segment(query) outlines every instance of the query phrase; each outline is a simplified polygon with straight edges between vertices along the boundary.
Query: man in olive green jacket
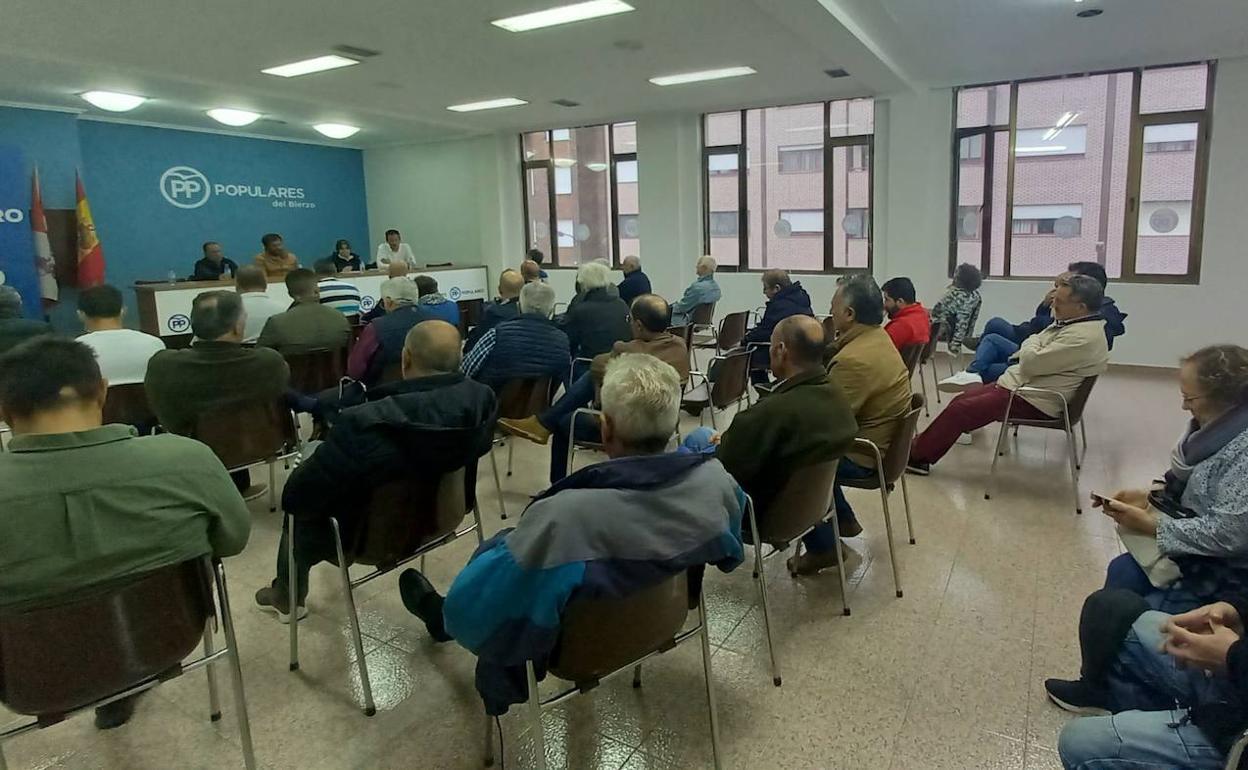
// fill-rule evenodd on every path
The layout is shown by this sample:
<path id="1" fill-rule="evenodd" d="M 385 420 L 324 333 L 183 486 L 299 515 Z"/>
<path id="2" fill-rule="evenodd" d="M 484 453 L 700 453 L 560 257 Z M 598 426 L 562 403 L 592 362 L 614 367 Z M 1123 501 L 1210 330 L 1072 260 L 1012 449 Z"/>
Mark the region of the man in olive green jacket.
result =
<path id="1" fill-rule="evenodd" d="M 269 318 L 262 330 L 257 342 L 258 347 L 274 348 L 280 353 L 303 353 L 319 349 L 335 351 L 346 348 L 351 338 L 351 325 L 344 314 L 330 306 L 321 304 L 319 286 L 314 271 L 300 268 L 287 273 L 285 283 L 294 305 L 287 310 Z"/>

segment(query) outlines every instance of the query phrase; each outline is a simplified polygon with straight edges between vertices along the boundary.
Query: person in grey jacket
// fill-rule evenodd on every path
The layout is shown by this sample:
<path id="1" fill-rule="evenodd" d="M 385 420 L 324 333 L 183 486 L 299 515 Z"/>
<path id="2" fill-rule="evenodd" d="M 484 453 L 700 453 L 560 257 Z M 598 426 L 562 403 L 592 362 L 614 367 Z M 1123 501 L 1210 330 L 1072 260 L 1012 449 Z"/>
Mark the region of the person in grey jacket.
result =
<path id="1" fill-rule="evenodd" d="M 695 269 L 697 278 L 685 291 L 681 299 L 672 304 L 673 315 L 672 326 L 687 325 L 694 309 L 700 305 L 717 303 L 721 297 L 721 291 L 713 276 L 717 268 L 716 262 L 710 255 L 698 258 Z"/>

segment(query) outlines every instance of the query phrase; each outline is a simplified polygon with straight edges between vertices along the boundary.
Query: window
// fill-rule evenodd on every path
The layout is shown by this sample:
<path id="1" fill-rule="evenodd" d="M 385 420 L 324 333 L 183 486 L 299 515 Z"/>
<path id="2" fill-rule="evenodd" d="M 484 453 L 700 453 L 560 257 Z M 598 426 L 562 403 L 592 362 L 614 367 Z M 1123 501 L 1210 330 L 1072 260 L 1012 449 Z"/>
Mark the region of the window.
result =
<path id="1" fill-rule="evenodd" d="M 706 114 L 703 119 L 704 235 L 706 252 L 725 270 L 763 270 L 773 268 L 813 272 L 840 272 L 871 267 L 871 209 L 874 100 L 854 99 Z"/>
<path id="2" fill-rule="evenodd" d="M 1113 280 L 1196 283 L 1199 274 L 1213 62 L 963 88 L 955 90 L 954 198 L 950 213 L 950 269 L 962 261 L 978 265 L 990 277 L 1051 277 L 1076 260 L 1099 261 Z"/>
<path id="3" fill-rule="evenodd" d="M 526 133 L 520 137 L 524 191 L 526 241 L 529 248 L 537 248 L 549 254 L 548 267 L 575 267 L 586 261 L 605 257 L 617 265 L 624 255 L 640 255 L 636 123 L 627 123 L 556 129 Z"/>

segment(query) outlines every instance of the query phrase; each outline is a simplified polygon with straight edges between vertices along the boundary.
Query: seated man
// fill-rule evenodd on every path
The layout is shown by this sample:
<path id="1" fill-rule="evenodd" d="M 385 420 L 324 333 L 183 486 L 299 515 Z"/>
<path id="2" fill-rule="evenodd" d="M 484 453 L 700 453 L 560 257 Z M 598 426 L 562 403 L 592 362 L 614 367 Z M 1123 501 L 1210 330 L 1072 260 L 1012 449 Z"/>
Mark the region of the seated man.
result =
<path id="1" fill-rule="evenodd" d="M 799 282 L 792 282 L 786 271 L 778 269 L 765 270 L 761 277 L 764 295 L 767 299 L 764 314 L 755 327 L 746 332 L 742 344 L 756 346 L 751 357 L 751 380 L 757 385 L 769 382 L 768 343 L 776 325 L 783 319 L 795 315 L 813 316 L 810 298 Z"/>
<path id="2" fill-rule="evenodd" d="M 498 296 L 496 300 L 486 305 L 479 323 L 470 330 L 465 342 L 465 355 L 472 349 L 485 333 L 501 322 L 516 318 L 519 314 L 519 294 L 525 283 L 521 274 L 513 269 L 506 269 L 499 275 Z"/>
<path id="3" fill-rule="evenodd" d="M 195 262 L 191 279 L 196 281 L 213 280 L 223 280 L 235 277 L 238 267 L 234 261 L 225 256 L 221 245 L 214 241 L 207 241 L 202 246 L 203 257 Z"/>
<path id="4" fill-rule="evenodd" d="M 52 333 L 52 327 L 45 322 L 24 317 L 22 297 L 16 289 L 7 285 L 0 285 L 0 354 L 33 337 Z"/>
<path id="5" fill-rule="evenodd" d="M 360 313 L 361 295 L 359 289 L 353 284 L 337 277 L 339 272 L 333 259 L 323 259 L 316 262 L 314 267 L 318 282 L 320 303 L 337 311 L 346 317 L 358 317 Z"/>
<path id="6" fill-rule="evenodd" d="M 889 336 L 881 327 L 884 311 L 881 291 L 869 275 L 856 275 L 842 281 L 833 297 L 831 312 L 836 336 L 833 355 L 828 373 L 829 379 L 846 397 L 858 426 L 857 436 L 874 442 L 883 454 L 887 452 L 899 424 L 909 409 L 911 394 L 909 374 Z M 810 574 L 837 564 L 833 526 L 826 524 L 817 528 L 803 539 L 808 551 L 788 562 L 792 574 Z M 874 453 L 855 444 L 850 447 L 838 466 L 838 479 L 864 479 L 876 474 Z M 851 506 L 839 489 L 834 501 L 841 536 L 855 536 L 863 532 Z"/>
<path id="7" fill-rule="evenodd" d="M 647 353 L 672 366 L 677 372 L 682 388 L 689 378 L 689 355 L 683 340 L 666 331 L 670 322 L 670 307 L 664 299 L 652 293 L 636 297 L 631 308 L 631 340 L 615 343 L 612 352 L 594 357 L 590 370 L 573 381 L 559 400 L 542 414 L 520 420 L 500 419 L 499 424 L 504 431 L 543 445 L 554 435 L 551 451 L 550 482 L 554 484 L 565 477 L 569 447 L 568 441 L 572 416 L 578 408 L 589 406 L 612 358 L 624 353 Z M 589 415 L 582 415 L 576 427 L 577 439 L 598 443 L 601 439 L 598 422 Z"/>
<path id="8" fill-rule="evenodd" d="M 974 385 L 996 382 L 1008 367 L 1025 340 L 1049 327 L 1055 321 L 1052 305 L 1056 291 L 1074 275 L 1086 276 L 1095 280 L 1104 292 L 1108 281 L 1104 267 L 1095 262 L 1075 262 L 1068 265 L 1068 270 L 1055 278 L 1053 286 L 1037 308 L 1035 316 L 1029 322 L 1013 325 L 1001 318 L 990 319 L 985 327 L 973 360 L 966 371 L 955 374 L 937 384 L 943 392 L 960 392 Z M 1104 296 L 1099 314 L 1105 322 L 1105 333 L 1108 350 L 1112 350 L 1114 338 L 1124 333 L 1127 314 L 1121 313 L 1111 298 Z"/>
<path id="9" fill-rule="evenodd" d="M 544 282 L 546 274 L 541 268 L 538 262 L 531 259 L 527 259 L 521 263 L 520 272 L 525 283 L 540 282 Z"/>
<path id="10" fill-rule="evenodd" d="M 563 319 L 563 328 L 567 335 L 573 357 L 590 358 L 611 351 L 615 342 L 630 340 L 629 306 L 607 289 L 614 289 L 610 282 L 610 268 L 601 262 L 593 261 L 579 266 L 576 279 L 578 293 L 575 301 L 571 303 Z"/>
<path id="11" fill-rule="evenodd" d="M 1248 596 L 1240 595 L 1177 616 L 1150 610 L 1139 597 L 1124 591 L 1109 589 L 1096 592 L 1086 601 L 1079 626 L 1083 663 L 1080 680 L 1047 679 L 1044 686 L 1051 700 L 1060 707 L 1083 717 L 1066 723 L 1058 740 L 1058 753 L 1066 770 L 1095 770 L 1099 768 L 1184 768 L 1190 770 L 1221 770 L 1233 743 L 1248 726 L 1248 644 L 1243 639 Z"/>
<path id="12" fill-rule="evenodd" d="M 911 345 L 925 345 L 930 341 L 931 323 L 927 310 L 917 301 L 915 288 L 911 280 L 905 277 L 898 277 L 885 282 L 881 288 L 885 310 L 890 320 L 885 326 L 886 331 L 899 351 Z"/>
<path id="13" fill-rule="evenodd" d="M 683 326 L 689 324 L 694 309 L 700 305 L 717 303 L 721 297 L 721 291 L 714 277 L 717 266 L 716 262 L 711 256 L 703 256 L 698 259 L 695 266 L 696 279 L 686 290 L 680 299 L 672 304 L 673 315 L 672 326 Z"/>
<path id="14" fill-rule="evenodd" d="M 526 283 L 521 291 L 519 302 L 520 315 L 512 320 L 502 322 L 486 332 L 463 361 L 462 370 L 466 375 L 486 384 L 498 392 L 508 380 L 550 377 L 553 384 L 561 383 L 567 374 L 570 361 L 568 337 L 551 319 L 555 298 L 554 289 L 542 282 Z"/>
<path id="15" fill-rule="evenodd" d="M 358 525 L 357 512 L 365 509 L 368 495 L 380 485 L 419 473 L 434 477 L 467 466 L 465 482 L 474 488 L 476 461 L 491 449 L 496 411 L 495 396 L 489 388 L 460 374 L 460 337 L 457 329 L 444 321 L 423 321 L 407 332 L 402 351 L 402 380 L 368 392 L 368 402 L 345 410 L 336 419 L 325 438 L 291 474 L 283 490 L 283 510 L 297 519 L 294 544 L 299 617 L 306 615 L 309 570 L 317 563 L 336 560 L 336 548 L 328 517 L 338 518 L 344 544 L 349 547 Z M 258 590 L 255 600 L 260 608 L 275 613 L 282 624 L 290 621 L 289 600 L 288 532 L 284 529 L 277 556 L 277 576 L 270 586 Z"/>
<path id="16" fill-rule="evenodd" d="M 625 256 L 621 263 L 621 267 L 624 277 L 617 288 L 620 299 L 630 306 L 635 298 L 641 295 L 652 293 L 651 284 L 649 279 L 642 270 L 640 260 L 637 256 Z"/>
<path id="17" fill-rule="evenodd" d="M 1101 285 L 1094 279 L 1075 274 L 1055 290 L 1052 303 L 1055 322 L 1038 334 L 1026 339 L 1018 352 L 1017 359 L 995 383 L 972 386 L 953 399 L 913 443 L 909 471 L 926 476 L 931 465 L 943 457 L 961 435 L 1001 420 L 1013 390 L 1022 386 L 1055 390 L 1068 401 L 1086 378 L 1102 374 L 1107 369 L 1108 349 L 1103 329 L 1105 322 L 1097 313 L 1102 297 Z M 1024 393 L 1013 403 L 1012 416 L 1047 420 L 1061 415 L 1063 401 L 1055 395 Z"/>
<path id="18" fill-rule="evenodd" d="M 247 343 L 255 343 L 269 318 L 285 311 L 288 305 L 272 297 L 267 294 L 268 282 L 262 269 L 254 265 L 247 265 L 238 269 L 235 280 L 237 292 L 241 298 L 246 317 L 246 325 L 242 342 Z"/>
<path id="19" fill-rule="evenodd" d="M 12 427 L 13 437 L 6 452 L 0 453 L 0 544 L 0 607 L 7 608 L 58 600 L 92 586 L 208 555 L 220 558 L 240 553 L 249 537 L 251 516 L 219 461 L 202 443 L 171 434 L 139 437 L 129 425 L 102 425 L 102 409 L 108 388 L 90 348 L 76 341 L 51 337 L 23 343 L 0 358 L 0 417 Z M 126 723 L 134 709 L 133 697 L 96 709 L 96 727 L 108 729 Z"/>
<path id="20" fill-rule="evenodd" d="M 194 297 L 191 315 L 191 327 L 196 339 L 188 349 L 159 351 L 149 360 L 145 380 L 145 389 L 154 414 L 168 432 L 193 437 L 199 417 L 221 412 L 240 402 L 270 399 L 276 402 L 283 399 L 289 383 L 289 367 L 279 353 L 267 348 L 248 348 L 241 345 L 246 318 L 240 295 L 227 291 L 208 291 Z M 249 485 L 249 471 L 241 470 L 230 475 L 246 500 L 258 498 L 268 489 L 264 484 Z"/>
<path id="21" fill-rule="evenodd" d="M 415 283 L 405 278 L 391 278 L 382 283 L 379 291 L 384 314 L 364 327 L 350 353 L 347 370 L 348 376 L 371 387 L 386 381 L 397 380 L 404 341 L 409 330 L 424 320 L 432 320 L 430 315 L 418 305 L 418 290 Z"/>
<path id="22" fill-rule="evenodd" d="M 94 351 L 103 377 L 111 385 L 142 383 L 145 378 L 148 361 L 156 353 L 165 349 L 165 344 L 160 338 L 134 330 L 125 328 L 123 298 L 121 292 L 113 286 L 104 284 L 80 291 L 78 298 L 78 315 L 88 333 L 77 338 L 79 342 L 87 345 Z"/>
<path id="23" fill-rule="evenodd" d="M 399 580 L 404 606 L 424 621 L 431 636 L 439 642 L 453 638 L 478 656 L 476 682 L 489 714 L 500 714 L 526 698 L 524 660 L 531 660 L 543 672 L 559 636 L 560 619 L 570 600 L 578 596 L 624 597 L 683 572 L 711 564 L 729 572 L 744 558 L 740 530 L 745 497 L 720 462 L 704 455 L 664 453 L 678 417 L 680 386 L 675 370 L 650 355 L 622 354 L 608 365 L 602 389 L 604 419 L 602 429 L 608 461 L 583 469 L 535 498 L 514 529 L 505 529 L 478 547 L 443 599 L 421 573 L 407 569 Z M 690 579 L 691 593 L 702 576 L 694 573 Z"/>
<path id="24" fill-rule="evenodd" d="M 545 260 L 545 255 L 540 249 L 534 248 L 530 248 L 526 254 L 528 261 L 532 261 L 538 268 L 538 273 L 537 278 L 544 282 L 548 280 L 548 274 L 542 267 Z"/>
<path id="25" fill-rule="evenodd" d="M 267 279 L 278 280 L 284 277 L 287 272 L 299 267 L 298 259 L 294 253 L 287 250 L 284 245 L 284 238 L 278 233 L 266 233 L 261 239 L 263 250 L 254 257 L 254 264 L 264 270 Z"/>
<path id="26" fill-rule="evenodd" d="M 340 311 L 321 303 L 320 286 L 313 271 L 299 267 L 287 274 L 285 280 L 286 288 L 294 304 L 287 310 L 270 318 L 265 325 L 257 342 L 258 346 L 276 349 L 280 353 L 304 353 L 316 349 L 339 350 L 349 345 L 351 337 L 350 323 Z"/>
<path id="27" fill-rule="evenodd" d="M 419 292 L 419 305 L 432 319 L 445 321 L 453 326 L 459 327 L 460 313 L 457 303 L 450 300 L 440 293 L 436 279 L 427 275 L 417 275 L 414 280 Z"/>

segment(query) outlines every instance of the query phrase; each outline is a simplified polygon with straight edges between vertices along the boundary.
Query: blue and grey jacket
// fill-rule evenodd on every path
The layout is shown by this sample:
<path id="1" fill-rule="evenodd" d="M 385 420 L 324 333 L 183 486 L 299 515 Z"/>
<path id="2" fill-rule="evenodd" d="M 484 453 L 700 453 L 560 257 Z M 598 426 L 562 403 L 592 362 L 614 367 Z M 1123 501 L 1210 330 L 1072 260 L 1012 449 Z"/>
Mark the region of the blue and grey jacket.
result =
<path id="1" fill-rule="evenodd" d="M 572 599 L 619 598 L 658 583 L 679 572 L 711 563 L 727 573 L 743 561 L 741 526 L 745 495 L 719 461 L 704 455 L 666 454 L 616 459 L 581 469 L 534 499 L 516 528 L 504 530 L 480 545 L 452 585 L 444 605 L 445 629 L 462 645 L 477 655 L 476 686 L 490 715 L 498 715 L 527 699 L 525 662 L 532 660 L 541 679 L 560 635 L 562 614 Z"/>
<path id="2" fill-rule="evenodd" d="M 714 278 L 714 274 L 708 274 L 697 278 L 685 291 L 682 297 L 672 304 L 673 319 L 671 324 L 676 325 L 687 323 L 687 318 L 698 305 L 715 303 L 720 300 L 722 293 Z"/>

